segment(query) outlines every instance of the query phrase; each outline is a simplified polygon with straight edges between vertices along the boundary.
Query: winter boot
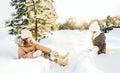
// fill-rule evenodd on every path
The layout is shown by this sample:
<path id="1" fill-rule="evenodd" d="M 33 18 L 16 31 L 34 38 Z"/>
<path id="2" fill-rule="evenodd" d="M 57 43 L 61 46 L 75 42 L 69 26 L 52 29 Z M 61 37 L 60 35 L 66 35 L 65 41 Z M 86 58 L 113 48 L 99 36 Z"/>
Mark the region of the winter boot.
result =
<path id="1" fill-rule="evenodd" d="M 64 67 L 64 66 L 68 65 L 68 60 L 69 52 L 64 55 L 60 55 L 58 52 L 54 51 L 53 50 L 50 54 L 46 53 L 44 56 L 44 57 L 57 64 L 59 64 L 59 65 Z"/>

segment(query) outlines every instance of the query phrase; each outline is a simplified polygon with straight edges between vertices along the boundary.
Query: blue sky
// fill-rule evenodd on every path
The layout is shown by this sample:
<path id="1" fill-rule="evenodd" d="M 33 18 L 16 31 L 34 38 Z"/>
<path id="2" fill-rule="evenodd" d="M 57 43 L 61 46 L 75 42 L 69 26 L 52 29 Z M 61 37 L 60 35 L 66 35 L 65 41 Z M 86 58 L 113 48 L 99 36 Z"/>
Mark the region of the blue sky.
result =
<path id="1" fill-rule="evenodd" d="M 94 18 L 100 18 L 98 19 L 104 18 L 108 15 L 114 16 L 115 15 L 120 15 L 120 0 L 54 0 L 55 2 L 55 6 L 57 13 L 59 17 L 58 22 L 64 22 L 66 19 L 67 18 L 71 16 L 75 16 L 79 18 L 80 19 L 84 20 L 88 20 Z M 13 11 L 13 7 L 10 6 L 10 1 L 12 0 L 0 0 L 0 11 L 1 9 L 0 16 L 0 24 L 4 24 L 4 21 L 8 19 L 10 19 L 10 15 Z"/>

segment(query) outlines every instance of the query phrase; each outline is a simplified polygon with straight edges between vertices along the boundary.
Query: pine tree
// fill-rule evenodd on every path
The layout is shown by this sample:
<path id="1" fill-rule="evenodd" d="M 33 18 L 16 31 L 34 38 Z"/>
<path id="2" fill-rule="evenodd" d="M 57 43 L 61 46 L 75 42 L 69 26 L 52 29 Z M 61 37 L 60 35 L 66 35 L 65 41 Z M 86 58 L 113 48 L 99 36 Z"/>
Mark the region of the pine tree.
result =
<path id="1" fill-rule="evenodd" d="M 57 15 L 53 6 L 53 1 L 51 0 L 11 0 L 11 6 L 15 7 L 15 11 L 16 9 L 15 13 L 12 14 L 12 18 L 13 16 L 12 20 L 6 21 L 7 26 L 10 27 L 11 27 L 9 31 L 9 34 L 14 35 L 20 34 L 21 30 L 27 28 L 25 29 L 29 29 L 32 33 L 35 39 L 38 40 L 39 40 L 45 37 L 46 32 L 50 32 L 53 28 L 54 30 L 54 27 L 56 24 Z"/>

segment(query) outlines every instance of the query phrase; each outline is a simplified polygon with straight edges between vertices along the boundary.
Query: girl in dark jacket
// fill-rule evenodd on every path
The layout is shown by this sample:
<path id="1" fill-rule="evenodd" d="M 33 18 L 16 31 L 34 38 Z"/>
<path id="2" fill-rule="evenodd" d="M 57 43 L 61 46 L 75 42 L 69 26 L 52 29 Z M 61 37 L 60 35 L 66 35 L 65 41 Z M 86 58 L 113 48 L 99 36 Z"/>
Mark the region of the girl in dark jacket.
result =
<path id="1" fill-rule="evenodd" d="M 100 26 L 98 24 L 98 22 L 94 22 L 90 25 L 89 30 L 91 32 L 92 36 L 91 40 L 92 38 L 92 42 L 93 46 L 97 46 L 99 48 L 98 53 L 99 54 L 104 53 L 105 55 L 106 51 L 106 40 L 105 42 L 106 38 L 105 35 L 102 31 L 101 33 Z"/>

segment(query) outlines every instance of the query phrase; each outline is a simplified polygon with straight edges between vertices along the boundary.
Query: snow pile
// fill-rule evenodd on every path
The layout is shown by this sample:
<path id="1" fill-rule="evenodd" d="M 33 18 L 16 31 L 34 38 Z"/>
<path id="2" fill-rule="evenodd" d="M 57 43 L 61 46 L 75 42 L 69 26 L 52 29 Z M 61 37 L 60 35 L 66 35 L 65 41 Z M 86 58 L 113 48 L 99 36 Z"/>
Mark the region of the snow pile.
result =
<path id="1" fill-rule="evenodd" d="M 27 59 L 13 60 L 9 60 L 9 61 L 2 64 L 1 64 L 0 68 L 0 72 L 3 73 L 48 73 L 49 72 L 50 62 L 47 60 L 41 57 L 34 59 Z"/>

